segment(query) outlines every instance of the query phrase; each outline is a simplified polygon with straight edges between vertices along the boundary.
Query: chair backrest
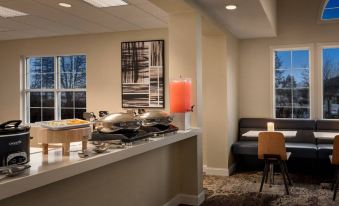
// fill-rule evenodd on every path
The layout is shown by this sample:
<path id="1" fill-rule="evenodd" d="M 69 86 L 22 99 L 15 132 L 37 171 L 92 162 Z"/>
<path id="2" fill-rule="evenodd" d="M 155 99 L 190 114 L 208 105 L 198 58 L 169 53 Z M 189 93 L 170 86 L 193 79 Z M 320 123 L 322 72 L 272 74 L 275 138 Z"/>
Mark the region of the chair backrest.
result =
<path id="1" fill-rule="evenodd" d="M 259 132 L 258 145 L 258 158 L 260 159 L 264 159 L 264 155 L 273 155 L 280 156 L 281 160 L 287 160 L 287 157 L 285 143 L 285 139 L 283 134 L 279 132 L 261 132 L 260 134 Z"/>
<path id="2" fill-rule="evenodd" d="M 332 160 L 332 164 L 339 165 L 339 135 L 337 135 L 334 140 L 333 147 Z"/>

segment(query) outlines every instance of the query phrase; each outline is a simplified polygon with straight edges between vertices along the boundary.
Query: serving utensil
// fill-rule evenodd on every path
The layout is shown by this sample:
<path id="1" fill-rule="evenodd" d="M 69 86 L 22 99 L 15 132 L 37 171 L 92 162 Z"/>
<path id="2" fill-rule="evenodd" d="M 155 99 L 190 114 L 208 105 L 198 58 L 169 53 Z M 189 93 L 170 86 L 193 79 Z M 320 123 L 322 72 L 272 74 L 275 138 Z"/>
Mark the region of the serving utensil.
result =
<path id="1" fill-rule="evenodd" d="M 0 173 L 9 177 L 13 177 L 19 175 L 23 173 L 32 166 L 25 164 L 27 165 L 11 165 L 3 167 L 0 167 Z"/>

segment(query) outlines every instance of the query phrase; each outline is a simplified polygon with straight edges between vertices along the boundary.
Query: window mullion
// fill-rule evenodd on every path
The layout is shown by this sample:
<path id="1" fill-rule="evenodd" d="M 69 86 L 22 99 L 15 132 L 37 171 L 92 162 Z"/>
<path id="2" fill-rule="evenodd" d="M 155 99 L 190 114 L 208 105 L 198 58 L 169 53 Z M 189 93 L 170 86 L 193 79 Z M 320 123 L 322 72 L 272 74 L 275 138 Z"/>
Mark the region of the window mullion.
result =
<path id="1" fill-rule="evenodd" d="M 291 114 L 292 119 L 294 119 L 294 85 L 293 83 L 295 82 L 293 81 L 294 79 L 293 61 L 293 51 L 291 51 L 291 57 L 290 61 L 291 69 L 290 67 L 291 77 L 292 77 L 291 80 L 291 110 L 292 114 Z"/>
<path id="2" fill-rule="evenodd" d="M 54 74 L 55 72 L 54 79 L 55 83 L 54 92 L 55 100 L 54 105 L 55 103 L 55 108 L 54 112 L 55 114 L 55 118 L 56 120 L 60 120 L 60 116 L 59 99 L 59 68 L 58 57 L 54 57 Z"/>

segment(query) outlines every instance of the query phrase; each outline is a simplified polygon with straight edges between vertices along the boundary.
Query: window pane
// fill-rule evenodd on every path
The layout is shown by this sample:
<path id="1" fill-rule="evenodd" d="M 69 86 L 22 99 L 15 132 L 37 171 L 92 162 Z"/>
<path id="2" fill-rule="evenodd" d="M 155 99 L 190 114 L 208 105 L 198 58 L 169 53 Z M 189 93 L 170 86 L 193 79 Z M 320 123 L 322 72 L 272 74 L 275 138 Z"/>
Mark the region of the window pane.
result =
<path id="1" fill-rule="evenodd" d="M 85 119 L 83 117 L 83 113 L 86 112 L 86 109 L 75 109 L 75 118 L 80 119 Z"/>
<path id="2" fill-rule="evenodd" d="M 324 118 L 329 119 L 339 119 L 338 108 L 339 110 L 339 48 L 325 48 L 327 49 L 323 49 L 323 113 Z"/>
<path id="3" fill-rule="evenodd" d="M 42 110 L 43 121 L 48 121 L 56 119 L 54 117 L 54 109 L 46 108 L 48 109 L 44 108 Z"/>
<path id="4" fill-rule="evenodd" d="M 72 107 L 72 108 L 74 107 L 74 103 L 73 92 L 61 92 L 61 107 Z"/>
<path id="5" fill-rule="evenodd" d="M 326 97 L 326 99 L 324 95 L 323 109 L 324 113 L 324 118 L 329 119 L 339 119 L 339 101 L 338 97 Z"/>
<path id="6" fill-rule="evenodd" d="M 292 106 L 292 91 L 289 89 L 277 89 L 276 92 L 276 106 Z"/>
<path id="7" fill-rule="evenodd" d="M 294 108 L 293 111 L 293 118 L 299 118 L 306 119 L 310 118 L 310 112 L 308 108 Z"/>
<path id="8" fill-rule="evenodd" d="M 41 121 L 41 108 L 30 108 L 30 123 L 33 123 Z"/>
<path id="9" fill-rule="evenodd" d="M 71 56 L 61 56 L 63 57 L 59 57 L 60 66 L 60 70 L 62 73 L 67 72 L 73 73 L 71 72 L 73 72 L 72 65 L 73 65 L 72 58 Z"/>
<path id="10" fill-rule="evenodd" d="M 300 106 L 307 107 L 309 106 L 309 89 L 294 89 L 293 92 L 293 106 L 298 107 Z"/>
<path id="11" fill-rule="evenodd" d="M 30 92 L 30 107 L 41 107 L 41 93 L 39 92 Z"/>
<path id="12" fill-rule="evenodd" d="M 275 69 L 291 69 L 291 51 L 276 51 L 275 54 Z"/>
<path id="13" fill-rule="evenodd" d="M 292 65 L 294 69 L 299 68 L 309 68 L 309 54 L 308 50 L 300 50 L 296 51 L 292 51 L 292 59 L 293 65 Z"/>
<path id="14" fill-rule="evenodd" d="M 309 86 L 309 70 L 307 69 L 296 69 L 295 71 L 294 69 L 294 73 L 293 78 L 294 76 L 293 84 L 295 88 L 308 88 Z"/>
<path id="15" fill-rule="evenodd" d="M 41 74 L 39 73 L 32 73 L 28 76 L 30 76 L 29 81 L 29 88 L 34 89 L 40 89 L 41 87 Z"/>
<path id="16" fill-rule="evenodd" d="M 276 118 L 292 118 L 292 110 L 291 108 L 277 107 L 276 108 Z"/>
<path id="17" fill-rule="evenodd" d="M 28 58 L 29 64 L 28 73 L 41 73 L 41 69 L 42 59 L 40 58 Z"/>
<path id="18" fill-rule="evenodd" d="M 61 119 L 73 119 L 74 117 L 74 110 L 72 109 L 61 109 Z"/>
<path id="19" fill-rule="evenodd" d="M 80 55 L 78 56 L 74 56 L 73 60 L 74 62 L 74 72 L 81 73 L 86 73 L 86 56 L 84 55 Z"/>
<path id="20" fill-rule="evenodd" d="M 54 57 L 43 57 L 42 60 L 42 73 L 54 73 Z"/>
<path id="21" fill-rule="evenodd" d="M 61 84 L 61 88 L 66 89 L 73 89 L 74 87 L 74 74 L 72 73 L 61 73 L 60 76 Z"/>
<path id="22" fill-rule="evenodd" d="M 86 108 L 86 92 L 76 92 L 74 93 L 75 97 L 75 107 L 78 108 Z"/>
<path id="23" fill-rule="evenodd" d="M 46 74 L 42 74 L 42 88 L 53 89 L 54 87 L 54 73 L 50 73 Z"/>
<path id="24" fill-rule="evenodd" d="M 42 95 L 42 106 L 45 107 L 54 107 L 54 92 L 43 92 Z"/>
<path id="25" fill-rule="evenodd" d="M 75 73 L 74 76 L 74 88 L 86 88 L 86 73 Z"/>
<path id="26" fill-rule="evenodd" d="M 292 86 L 292 79 L 290 70 L 276 70 L 275 73 L 275 83 L 276 88 L 291 88 Z"/>
<path id="27" fill-rule="evenodd" d="M 61 88 L 65 89 L 82 88 L 86 88 L 86 56 L 82 55 L 78 55 L 80 56 L 65 56 L 59 57 L 61 74 Z"/>

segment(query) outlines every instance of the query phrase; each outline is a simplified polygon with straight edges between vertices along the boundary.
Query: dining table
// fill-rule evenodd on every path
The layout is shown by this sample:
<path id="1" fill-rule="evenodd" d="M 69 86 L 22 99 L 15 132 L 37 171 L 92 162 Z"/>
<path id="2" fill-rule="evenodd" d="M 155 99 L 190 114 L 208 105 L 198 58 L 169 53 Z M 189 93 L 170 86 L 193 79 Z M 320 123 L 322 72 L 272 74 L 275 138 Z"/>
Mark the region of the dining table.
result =
<path id="1" fill-rule="evenodd" d="M 243 134 L 242 135 L 242 136 L 247 137 L 259 137 L 259 133 L 264 132 L 269 132 L 267 131 L 261 131 L 255 130 L 251 130 Z M 279 132 L 283 134 L 285 138 L 291 138 L 296 137 L 297 133 L 297 131 L 273 131 L 275 132 Z"/>
<path id="2" fill-rule="evenodd" d="M 336 138 L 334 137 L 339 135 L 339 133 L 337 132 L 312 132 L 314 133 L 314 137 L 317 139 L 328 139 L 330 140 Z"/>

